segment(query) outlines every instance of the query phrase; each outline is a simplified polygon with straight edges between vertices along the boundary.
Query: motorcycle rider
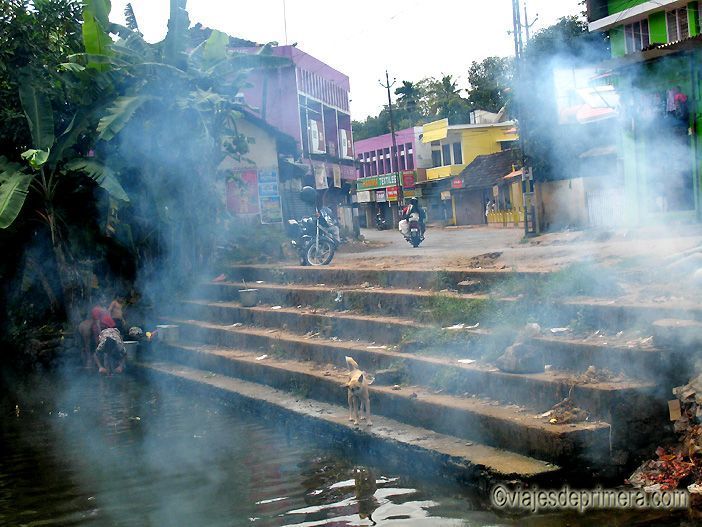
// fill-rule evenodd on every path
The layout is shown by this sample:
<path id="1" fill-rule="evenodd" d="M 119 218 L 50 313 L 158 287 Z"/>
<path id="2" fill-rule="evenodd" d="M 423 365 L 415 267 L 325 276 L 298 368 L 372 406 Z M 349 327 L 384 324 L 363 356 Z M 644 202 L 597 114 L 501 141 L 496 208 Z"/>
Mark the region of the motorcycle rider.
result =
<path id="1" fill-rule="evenodd" d="M 402 218 L 408 220 L 409 220 L 411 214 L 418 214 L 419 218 L 419 221 L 421 238 L 424 239 L 424 236 L 426 228 L 425 224 L 426 216 L 424 210 L 419 205 L 418 198 L 413 197 L 408 200 L 402 212 Z"/>

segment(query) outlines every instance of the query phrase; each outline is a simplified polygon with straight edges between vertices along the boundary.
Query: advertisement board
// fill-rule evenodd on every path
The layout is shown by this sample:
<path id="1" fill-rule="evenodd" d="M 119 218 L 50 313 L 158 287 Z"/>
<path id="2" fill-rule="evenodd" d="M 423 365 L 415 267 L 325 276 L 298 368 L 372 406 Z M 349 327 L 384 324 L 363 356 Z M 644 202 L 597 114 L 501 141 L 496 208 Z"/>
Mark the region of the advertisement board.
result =
<path id="1" fill-rule="evenodd" d="M 391 202 L 396 202 L 398 199 L 398 187 L 390 187 L 386 189 L 386 192 L 387 200 Z"/>
<path id="2" fill-rule="evenodd" d="M 245 170 L 235 173 L 233 178 L 228 180 L 226 188 L 227 192 L 226 198 L 227 204 L 227 209 L 234 215 L 253 215 L 259 213 L 258 176 L 257 170 Z"/>

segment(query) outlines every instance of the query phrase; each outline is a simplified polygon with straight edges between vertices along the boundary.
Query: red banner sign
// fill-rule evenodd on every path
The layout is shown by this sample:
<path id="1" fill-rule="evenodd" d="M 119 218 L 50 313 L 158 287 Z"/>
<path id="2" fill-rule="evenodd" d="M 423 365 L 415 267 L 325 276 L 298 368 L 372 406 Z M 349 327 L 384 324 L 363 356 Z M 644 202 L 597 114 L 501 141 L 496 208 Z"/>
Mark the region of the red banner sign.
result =
<path id="1" fill-rule="evenodd" d="M 462 189 L 463 187 L 463 182 L 462 178 L 458 177 L 452 180 L 452 188 L 455 189 Z"/>
<path id="2" fill-rule="evenodd" d="M 387 195 L 387 200 L 390 201 L 397 201 L 398 199 L 398 187 L 390 187 L 386 189 Z"/>

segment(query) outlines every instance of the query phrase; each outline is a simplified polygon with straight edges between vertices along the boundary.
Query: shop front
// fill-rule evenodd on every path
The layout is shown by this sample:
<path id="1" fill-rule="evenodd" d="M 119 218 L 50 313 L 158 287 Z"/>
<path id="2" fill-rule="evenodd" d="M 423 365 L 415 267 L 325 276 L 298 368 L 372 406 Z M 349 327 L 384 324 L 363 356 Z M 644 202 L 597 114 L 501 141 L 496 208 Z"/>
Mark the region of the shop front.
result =
<path id="1" fill-rule="evenodd" d="M 376 217 L 379 214 L 395 228 L 399 219 L 399 210 L 398 199 L 399 195 L 398 174 L 387 174 L 385 175 L 360 178 L 356 181 L 357 200 L 360 208 L 360 216 L 365 219 L 365 227 L 370 228 L 375 227 Z"/>

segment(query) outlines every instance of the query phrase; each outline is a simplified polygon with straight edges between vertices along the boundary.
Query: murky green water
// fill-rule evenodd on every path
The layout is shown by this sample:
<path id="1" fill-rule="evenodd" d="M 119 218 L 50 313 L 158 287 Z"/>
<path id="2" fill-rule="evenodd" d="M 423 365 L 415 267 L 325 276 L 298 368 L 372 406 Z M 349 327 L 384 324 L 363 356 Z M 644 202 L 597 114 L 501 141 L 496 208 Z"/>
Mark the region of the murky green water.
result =
<path id="1" fill-rule="evenodd" d="M 360 462 L 321 438 L 278 430 L 271 424 L 205 400 L 130 378 L 99 378 L 82 374 L 69 378 L 39 376 L 3 395 L 0 437 L 3 452 L 0 458 L 0 525 L 180 526 L 379 525 L 419 526 L 558 525 L 626 525 L 630 523 L 607 515 L 588 519 L 551 516 L 518 519 L 497 516 L 460 489 L 435 485 L 395 473 L 396 468 Z"/>

